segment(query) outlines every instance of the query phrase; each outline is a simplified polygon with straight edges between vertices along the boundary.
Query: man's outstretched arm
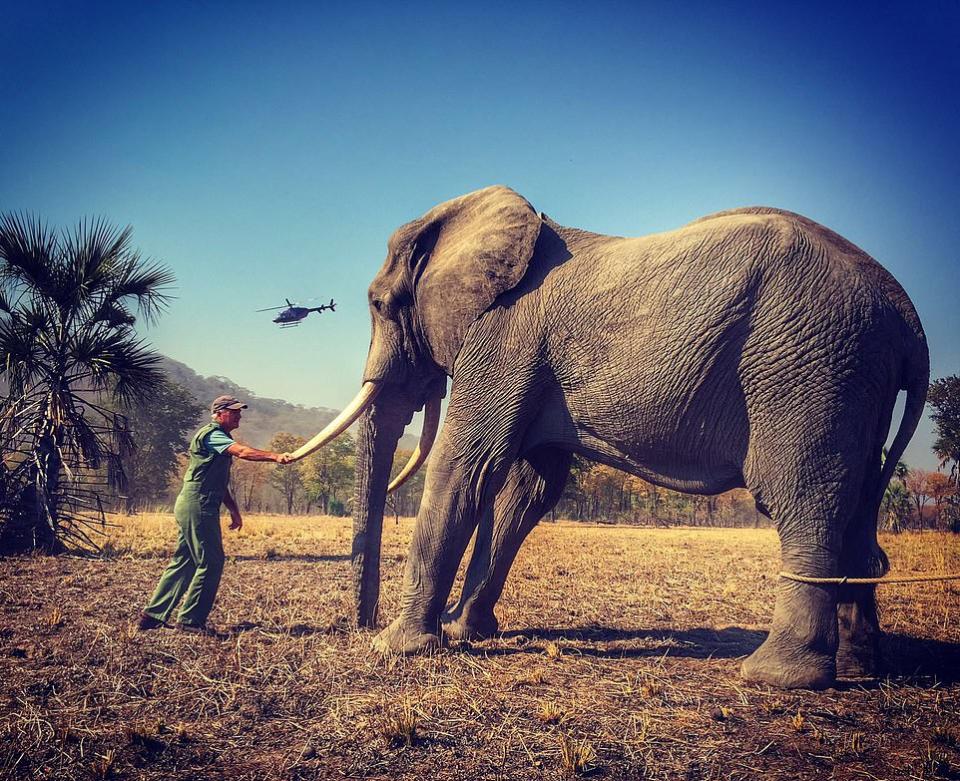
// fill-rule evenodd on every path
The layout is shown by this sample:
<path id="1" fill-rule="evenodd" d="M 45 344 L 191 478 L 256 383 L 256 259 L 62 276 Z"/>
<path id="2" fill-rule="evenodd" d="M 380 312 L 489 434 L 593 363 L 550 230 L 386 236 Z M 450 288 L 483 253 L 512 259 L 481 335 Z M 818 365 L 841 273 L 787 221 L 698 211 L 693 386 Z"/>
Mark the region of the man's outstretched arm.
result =
<path id="1" fill-rule="evenodd" d="M 286 464 L 290 463 L 292 459 L 290 453 L 278 453 L 256 449 L 239 443 L 233 443 L 224 451 L 231 455 L 245 460 L 265 462 L 275 462 L 279 464 Z"/>

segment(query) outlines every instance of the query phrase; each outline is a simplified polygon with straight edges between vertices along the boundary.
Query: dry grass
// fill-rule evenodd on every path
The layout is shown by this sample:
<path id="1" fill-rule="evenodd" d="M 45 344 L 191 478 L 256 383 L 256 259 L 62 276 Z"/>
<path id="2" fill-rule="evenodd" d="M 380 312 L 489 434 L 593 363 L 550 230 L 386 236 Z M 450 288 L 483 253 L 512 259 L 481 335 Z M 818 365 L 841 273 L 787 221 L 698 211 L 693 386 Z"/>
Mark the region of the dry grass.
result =
<path id="1" fill-rule="evenodd" d="M 171 551 L 175 528 L 169 515 L 117 520 L 106 560 L 30 557 L 0 561 L 0 777 L 189 779 L 204 776 L 246 779 L 355 778 L 516 779 L 540 778 L 753 779 L 766 777 L 855 779 L 960 778 L 960 582 L 893 586 L 880 590 L 889 675 L 878 682 L 822 692 L 784 692 L 746 684 L 737 676 L 738 662 L 761 642 L 773 605 L 778 546 L 773 532 L 745 530 L 667 530 L 543 523 L 523 547 L 498 610 L 503 635 L 418 658 L 381 658 L 370 650 L 371 635 L 350 626 L 349 521 L 329 518 L 251 517 L 240 534 L 224 533 L 229 560 L 213 620 L 226 634 L 222 640 L 164 630 L 135 632 L 135 619 Z M 960 540 L 929 533 L 883 539 L 896 573 L 960 569 Z M 387 522 L 384 546 L 383 615 L 394 615 L 411 524 Z"/>

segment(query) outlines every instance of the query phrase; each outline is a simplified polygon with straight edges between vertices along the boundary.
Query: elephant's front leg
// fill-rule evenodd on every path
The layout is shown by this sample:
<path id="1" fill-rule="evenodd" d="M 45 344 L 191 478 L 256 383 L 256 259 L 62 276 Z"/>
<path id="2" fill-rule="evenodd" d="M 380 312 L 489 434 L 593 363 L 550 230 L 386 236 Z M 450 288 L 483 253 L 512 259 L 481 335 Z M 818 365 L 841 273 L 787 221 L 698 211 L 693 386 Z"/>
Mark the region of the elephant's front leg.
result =
<path id="1" fill-rule="evenodd" d="M 433 453 L 406 566 L 400 615 L 374 639 L 375 648 L 384 652 L 416 653 L 438 646 L 440 642 L 440 619 L 462 556 L 478 519 L 503 484 L 514 455 L 510 450 L 510 438 L 479 443 L 464 431 L 462 424 L 449 415 L 443 433 Z M 465 441 L 478 449 L 467 455 L 460 449 Z"/>
<path id="2" fill-rule="evenodd" d="M 568 474 L 572 455 L 567 452 L 542 448 L 517 460 L 511 465 L 505 484 L 495 500 L 492 516 L 488 513 L 480 522 L 472 556 L 459 602 L 445 618 L 444 633 L 455 639 L 490 636 L 498 630 L 498 623 L 493 610 L 502 592 L 505 582 L 522 542 L 543 516 L 552 509 L 561 496 Z"/>

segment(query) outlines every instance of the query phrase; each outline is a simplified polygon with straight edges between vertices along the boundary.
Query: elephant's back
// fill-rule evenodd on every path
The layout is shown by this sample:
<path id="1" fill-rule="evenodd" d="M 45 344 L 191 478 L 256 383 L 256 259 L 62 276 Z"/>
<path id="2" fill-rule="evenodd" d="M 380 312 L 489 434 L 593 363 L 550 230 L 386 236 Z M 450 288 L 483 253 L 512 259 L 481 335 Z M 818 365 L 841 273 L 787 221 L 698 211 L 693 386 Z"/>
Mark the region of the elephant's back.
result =
<path id="1" fill-rule="evenodd" d="M 819 267 L 811 268 L 810 273 L 829 277 L 837 283 L 852 283 L 863 288 L 880 291 L 887 299 L 898 302 L 906 300 L 910 306 L 902 307 L 904 316 L 915 327 L 919 327 L 919 321 L 906 293 L 895 278 L 885 267 L 856 244 L 829 228 L 803 215 L 779 208 L 763 206 L 748 206 L 722 211 L 698 218 L 679 230 L 689 230 L 695 226 L 706 227 L 706 223 L 714 223 L 717 230 L 723 232 L 722 221 L 732 226 L 745 219 L 758 218 L 772 225 L 776 223 L 779 234 L 790 237 L 780 254 L 783 260 L 819 263 Z M 796 274 L 799 269 L 795 268 L 790 272 Z"/>
<path id="2" fill-rule="evenodd" d="M 812 220 L 777 208 L 751 207 L 711 215 L 672 231 L 636 238 L 606 237 L 579 231 L 562 232 L 568 259 L 553 268 L 557 283 L 545 285 L 544 301 L 549 323 L 548 349 L 558 354 L 570 386 L 605 384 L 608 367 L 618 367 L 635 378 L 634 387 L 658 387 L 657 415 L 681 417 L 692 394 L 704 393 L 734 396 L 747 386 L 795 385 L 797 373 L 822 372 L 838 377 L 852 373 L 868 384 L 901 374 L 903 361 L 925 350 L 923 331 L 909 298 L 891 274 L 859 247 Z M 581 345 L 575 362 L 567 360 L 569 344 Z"/>
<path id="3" fill-rule="evenodd" d="M 887 309 L 902 320 L 914 336 L 924 341 L 921 323 L 914 307 L 903 287 L 885 267 L 856 244 L 829 228 L 805 216 L 788 210 L 764 206 L 749 206 L 722 211 L 699 218 L 681 228 L 679 232 L 707 228 L 723 233 L 734 230 L 745 221 L 758 220 L 768 224 L 767 230 L 789 238 L 782 244 L 780 253 L 772 253 L 763 259 L 766 274 L 774 275 L 780 266 L 787 266 L 786 272 L 794 279 L 815 281 L 819 290 L 835 289 L 850 298 L 873 299 L 880 309 Z"/>
<path id="4" fill-rule="evenodd" d="M 720 211 L 695 219 L 685 227 L 697 225 L 722 218 L 744 216 L 772 216 L 782 218 L 785 222 L 794 224 L 817 236 L 824 242 L 841 249 L 851 255 L 859 255 L 872 260 L 866 252 L 839 234 L 809 218 L 791 211 L 774 207 L 760 206 L 749 206 Z"/>
<path id="5" fill-rule="evenodd" d="M 927 354 L 926 338 L 916 310 L 902 286 L 888 270 L 857 245 L 815 221 L 790 211 L 765 207 L 751 207 L 718 213 L 692 223 L 681 230 L 711 229 L 722 235 L 733 235 L 746 224 L 756 223 L 755 231 L 780 238 L 769 242 L 770 249 L 754 259 L 757 283 L 751 298 L 750 334 L 744 342 L 741 373 L 746 385 L 798 386 L 796 369 L 801 366 L 804 373 L 828 376 L 838 385 L 883 388 L 882 396 L 905 384 L 906 378 L 921 373 Z M 771 356 L 790 357 L 771 372 Z"/>
<path id="6" fill-rule="evenodd" d="M 729 210 L 703 217 L 675 230 L 634 238 L 604 236 L 574 229 L 563 229 L 561 236 L 570 259 L 557 267 L 560 287 L 592 292 L 593 296 L 569 295 L 566 300 L 579 300 L 596 309 L 595 315 L 603 319 L 604 303 L 613 300 L 634 311 L 669 313 L 681 300 L 696 304 L 690 313 L 713 317 L 717 310 L 766 308 L 814 312 L 827 308 L 850 313 L 868 308 L 876 318 L 899 318 L 915 338 L 923 340 L 923 330 L 912 302 L 893 275 L 861 248 L 830 229 L 802 215 L 782 209 L 757 206 Z"/>
<path id="7" fill-rule="evenodd" d="M 892 273 L 864 250 L 838 233 L 807 217 L 790 211 L 768 207 L 749 207 L 720 213 L 702 219 L 706 220 L 739 215 L 765 215 L 788 226 L 793 236 L 785 259 L 790 266 L 787 273 L 803 277 L 803 273 L 792 261 L 797 258 L 808 260 L 814 266 L 811 277 L 815 303 L 832 304 L 838 309 L 845 310 L 852 319 L 851 328 L 857 330 L 857 322 L 867 339 L 879 332 L 894 338 L 895 333 L 901 337 L 901 353 L 906 354 L 926 351 L 926 338 L 917 312 L 907 293 Z"/>

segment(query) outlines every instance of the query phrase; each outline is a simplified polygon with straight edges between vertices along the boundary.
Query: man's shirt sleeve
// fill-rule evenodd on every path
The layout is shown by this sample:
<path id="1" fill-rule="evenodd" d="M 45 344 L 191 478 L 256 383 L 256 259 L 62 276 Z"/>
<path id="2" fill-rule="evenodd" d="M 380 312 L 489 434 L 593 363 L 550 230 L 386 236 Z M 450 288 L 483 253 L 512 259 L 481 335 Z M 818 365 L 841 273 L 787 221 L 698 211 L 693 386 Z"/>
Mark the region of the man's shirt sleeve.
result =
<path id="1" fill-rule="evenodd" d="M 205 437 L 205 446 L 216 452 L 217 454 L 221 454 L 234 443 L 234 440 L 221 430 L 213 430 Z"/>

